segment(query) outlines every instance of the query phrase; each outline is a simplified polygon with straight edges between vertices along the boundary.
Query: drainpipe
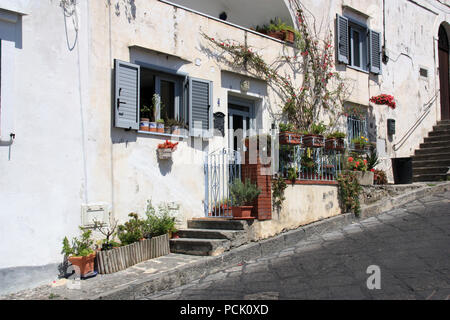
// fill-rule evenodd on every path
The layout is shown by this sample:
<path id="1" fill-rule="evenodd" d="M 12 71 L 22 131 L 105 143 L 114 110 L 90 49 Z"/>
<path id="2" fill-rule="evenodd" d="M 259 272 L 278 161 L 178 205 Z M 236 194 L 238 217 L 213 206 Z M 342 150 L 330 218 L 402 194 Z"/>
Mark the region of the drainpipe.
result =
<path id="1" fill-rule="evenodd" d="M 14 133 L 10 133 L 10 139 L 8 140 L 4 140 L 0 139 L 0 146 L 7 146 L 9 147 L 8 160 L 9 162 L 11 159 L 11 147 L 15 139 L 15 135 Z"/>

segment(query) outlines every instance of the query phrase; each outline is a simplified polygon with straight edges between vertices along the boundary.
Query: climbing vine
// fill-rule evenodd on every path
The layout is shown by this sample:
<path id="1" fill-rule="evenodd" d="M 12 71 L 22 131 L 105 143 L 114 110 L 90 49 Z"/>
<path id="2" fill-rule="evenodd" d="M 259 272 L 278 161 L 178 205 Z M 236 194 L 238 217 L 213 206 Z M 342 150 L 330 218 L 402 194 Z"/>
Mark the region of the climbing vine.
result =
<path id="1" fill-rule="evenodd" d="M 277 88 L 277 92 L 282 100 L 282 114 L 286 120 L 294 125 L 298 130 L 309 131 L 313 125 L 319 123 L 319 118 L 326 114 L 329 121 L 329 128 L 335 127 L 339 118 L 345 113 L 343 109 L 344 102 L 349 95 L 349 87 L 346 80 L 341 77 L 338 72 L 333 71 L 334 65 L 332 38 L 331 31 L 327 32 L 325 39 L 321 39 L 318 33 L 310 25 L 303 9 L 298 1 L 292 1 L 295 5 L 297 18 L 299 41 L 297 41 L 293 56 L 283 55 L 279 60 L 267 63 L 255 49 L 247 45 L 231 40 L 216 39 L 203 33 L 204 37 L 227 55 L 226 61 L 234 68 L 240 68 L 254 74 Z M 282 74 L 278 71 L 282 65 L 289 65 L 292 74 Z M 301 86 L 295 79 L 296 74 L 302 74 Z"/>

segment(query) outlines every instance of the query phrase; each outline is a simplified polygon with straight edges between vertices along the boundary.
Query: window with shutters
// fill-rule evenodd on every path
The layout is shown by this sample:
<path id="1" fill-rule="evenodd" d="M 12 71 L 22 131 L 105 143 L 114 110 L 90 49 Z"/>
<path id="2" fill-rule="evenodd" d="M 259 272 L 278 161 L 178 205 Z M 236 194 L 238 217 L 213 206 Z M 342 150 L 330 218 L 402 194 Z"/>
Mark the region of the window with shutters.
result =
<path id="1" fill-rule="evenodd" d="M 115 59 L 115 84 L 114 123 L 115 127 L 142 132 L 149 131 L 150 134 L 180 135 L 184 136 L 188 135 L 207 138 L 211 137 L 212 109 L 212 81 L 190 77 L 186 74 L 155 66 L 144 64 L 135 64 Z M 159 127 L 163 121 L 165 129 L 152 130 L 155 126 Z M 144 130 L 147 122 L 149 130 Z M 179 130 L 181 133 L 173 133 Z"/>
<path id="2" fill-rule="evenodd" d="M 381 35 L 380 33 L 370 29 L 365 25 L 349 17 L 337 15 L 336 23 L 337 45 L 337 58 L 338 62 L 345 64 L 353 68 L 367 72 L 371 72 L 377 74 L 381 74 Z"/>

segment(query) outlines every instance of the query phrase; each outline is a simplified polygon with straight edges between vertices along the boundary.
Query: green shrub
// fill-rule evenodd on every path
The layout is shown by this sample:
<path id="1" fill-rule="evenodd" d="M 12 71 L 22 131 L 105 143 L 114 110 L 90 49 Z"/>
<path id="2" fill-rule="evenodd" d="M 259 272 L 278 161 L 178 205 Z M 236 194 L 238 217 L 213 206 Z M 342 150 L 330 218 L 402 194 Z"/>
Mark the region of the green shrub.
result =
<path id="1" fill-rule="evenodd" d="M 93 240 L 90 238 L 92 231 L 90 230 L 84 230 L 81 226 L 80 229 L 82 232 L 81 239 L 74 237 L 71 245 L 67 237 L 64 237 L 63 242 L 63 247 L 61 252 L 67 256 L 86 256 L 94 252 L 92 248 L 93 244 Z"/>
<path id="2" fill-rule="evenodd" d="M 177 230 L 175 226 L 175 217 L 171 216 L 169 211 L 170 211 L 167 204 L 162 204 L 158 206 L 158 211 L 154 208 L 150 200 L 147 203 L 146 215 L 147 219 L 145 220 L 144 237 L 149 238 L 154 237 L 166 234 L 170 232 L 176 232 Z"/>
<path id="3" fill-rule="evenodd" d="M 360 205 L 359 196 L 362 190 L 362 188 L 358 182 L 357 178 L 353 172 L 348 171 L 339 175 L 338 179 L 339 189 L 339 198 L 342 210 L 345 212 L 353 212 L 358 217 L 360 213 Z"/>
<path id="4" fill-rule="evenodd" d="M 326 131 L 326 127 L 322 122 L 318 124 L 313 123 L 311 126 L 310 131 L 311 134 L 320 135 L 321 135 Z"/>
<path id="5" fill-rule="evenodd" d="M 249 205 L 260 195 L 261 191 L 256 185 L 251 183 L 250 179 L 246 179 L 244 184 L 240 179 L 235 179 L 230 187 L 230 192 L 233 203 L 233 205 L 238 206 L 244 206 Z"/>
<path id="6" fill-rule="evenodd" d="M 122 245 L 127 245 L 138 241 L 144 237 L 144 233 L 145 223 L 144 221 L 140 219 L 136 213 L 130 213 L 128 216 L 130 217 L 129 221 L 125 222 L 123 225 L 119 225 L 117 234 L 120 241 Z"/>

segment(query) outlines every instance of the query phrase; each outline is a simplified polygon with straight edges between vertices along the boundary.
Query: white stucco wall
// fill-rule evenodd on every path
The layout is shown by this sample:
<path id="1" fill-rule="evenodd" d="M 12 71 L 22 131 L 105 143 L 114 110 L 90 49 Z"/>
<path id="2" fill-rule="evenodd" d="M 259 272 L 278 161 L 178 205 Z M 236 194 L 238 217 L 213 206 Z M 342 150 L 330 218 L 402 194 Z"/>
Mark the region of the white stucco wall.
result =
<path id="1" fill-rule="evenodd" d="M 20 266 L 35 266 L 60 262 L 61 241 L 64 236 L 78 233 L 81 203 L 84 202 L 86 184 L 83 157 L 86 151 L 83 147 L 83 130 L 82 125 L 85 115 L 87 91 L 89 81 L 87 71 L 87 34 L 86 21 L 80 21 L 77 46 L 71 52 L 68 48 L 63 13 L 57 2 L 41 1 L 20 1 L 24 5 L 20 9 L 28 13 L 18 19 L 14 27 L 0 20 L 0 33 L 2 40 L 2 110 L 9 110 L 8 114 L 2 112 L 1 123 L 5 133 L 2 139 L 9 139 L 9 132 L 15 133 L 16 137 L 12 145 L 0 144 L 0 268 Z M 67 31 L 70 42 L 74 38 L 75 29 L 68 20 Z M 86 2 L 80 1 L 80 16 L 86 19 Z M 3 34 L 11 29 L 15 31 L 9 37 Z M 2 0 L 0 8 L 4 5 Z"/>
<path id="2" fill-rule="evenodd" d="M 252 86 L 246 97 L 257 101 L 259 125 L 267 131 L 279 111 L 280 102 L 272 88 L 250 74 L 239 72 L 217 61 L 212 53 L 217 53 L 201 35 L 200 30 L 218 39 L 245 41 L 268 61 L 273 61 L 283 54 L 292 55 L 293 49 L 278 42 L 155 0 L 135 0 L 132 4 L 115 0 L 108 6 L 102 1 L 78 1 L 77 16 L 65 19 L 58 1 L 1 1 L 0 8 L 21 11 L 15 23 L 0 21 L 0 37 L 2 41 L 2 113 L 0 121 L 2 140 L 9 140 L 9 133 L 16 133 L 14 144 L 0 142 L 0 268 L 40 265 L 59 262 L 62 237 L 78 234 L 82 204 L 104 203 L 122 223 L 132 211 L 143 214 L 148 198 L 155 203 L 172 202 L 180 204 L 178 219 L 182 226 L 190 217 L 203 217 L 204 181 L 202 156 L 206 153 L 227 146 L 227 138 L 215 137 L 206 142 L 196 139 L 181 139 L 171 166 L 157 162 L 155 149 L 163 138 L 112 128 L 113 59 L 132 62 L 139 58 L 158 65 L 182 71 L 192 76 L 213 81 L 213 111 L 226 113 L 228 94 L 242 95 L 239 88 L 240 80 L 249 79 Z M 389 62 L 383 66 L 383 74 L 378 77 L 348 68 L 337 68 L 355 84 L 349 101 L 368 106 L 370 97 L 382 93 L 392 93 L 397 101 L 397 110 L 391 110 L 386 106 L 372 106 L 376 138 L 385 140 L 387 153 L 383 166 L 390 173 L 390 158 L 410 156 L 440 115 L 439 101 L 434 102 L 427 117 L 403 144 L 398 143 L 423 112 L 425 103 L 435 94 L 438 87 L 436 40 L 439 24 L 450 20 L 449 9 L 441 5 L 430 6 L 436 15 L 408 1 L 386 1 L 386 45 Z M 342 13 L 343 4 L 367 14 L 370 28 L 383 32 L 381 1 L 301 1 L 317 17 L 317 21 L 334 32 L 334 15 Z M 322 218 L 320 205 L 327 203 L 304 198 L 304 203 L 313 203 L 308 212 L 297 212 L 296 202 L 288 202 L 283 212 L 286 224 L 295 228 L 291 215 L 303 215 L 307 224 L 309 212 Z M 286 227 L 275 220 L 260 225 L 271 225 L 260 231 L 265 237 Z M 390 139 L 386 134 L 386 118 L 396 118 L 397 133 Z M 419 80 L 419 65 L 429 69 L 429 80 Z M 135 50 L 135 46 L 152 50 Z M 77 25 L 78 35 L 74 44 Z M 14 9 L 11 5 L 22 4 Z"/>

